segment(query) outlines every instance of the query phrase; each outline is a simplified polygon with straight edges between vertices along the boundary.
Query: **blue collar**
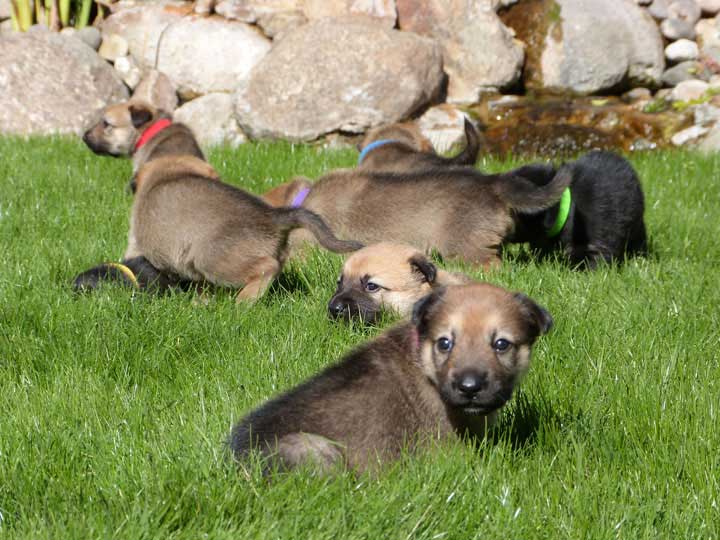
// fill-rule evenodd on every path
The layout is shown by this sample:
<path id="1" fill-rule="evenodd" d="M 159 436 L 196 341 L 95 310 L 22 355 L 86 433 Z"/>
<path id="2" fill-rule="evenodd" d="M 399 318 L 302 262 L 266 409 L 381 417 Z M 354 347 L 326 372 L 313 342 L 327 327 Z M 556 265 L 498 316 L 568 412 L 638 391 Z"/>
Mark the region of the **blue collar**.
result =
<path id="1" fill-rule="evenodd" d="M 395 140 L 389 139 L 382 139 L 373 142 L 367 145 L 362 151 L 359 156 L 357 165 L 360 165 L 362 162 L 371 151 L 377 148 L 387 144 L 399 142 Z"/>

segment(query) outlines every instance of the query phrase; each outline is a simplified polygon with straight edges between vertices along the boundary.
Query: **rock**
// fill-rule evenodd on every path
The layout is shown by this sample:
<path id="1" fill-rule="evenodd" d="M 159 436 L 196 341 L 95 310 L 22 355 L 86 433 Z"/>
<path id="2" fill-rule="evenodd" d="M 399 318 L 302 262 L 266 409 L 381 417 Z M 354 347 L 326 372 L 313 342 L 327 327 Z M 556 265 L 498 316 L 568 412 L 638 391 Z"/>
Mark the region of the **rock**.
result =
<path id="1" fill-rule="evenodd" d="M 304 14 L 302 0 L 220 0 L 215 7 L 215 12 L 227 18 L 249 23 L 255 23 L 262 29 L 266 36 L 271 37 L 277 36 L 282 32 L 306 23 L 307 19 Z"/>
<path id="2" fill-rule="evenodd" d="M 694 25 L 687 21 L 682 19 L 668 18 L 663 20 L 660 26 L 661 32 L 668 40 L 673 41 L 680 39 L 695 39 L 695 29 Z"/>
<path id="3" fill-rule="evenodd" d="M 709 131 L 703 140 L 699 144 L 699 149 L 706 152 L 712 152 L 714 153 L 720 150 L 720 123 L 714 125 Z"/>
<path id="4" fill-rule="evenodd" d="M 430 103 L 439 93 L 443 79 L 441 51 L 435 42 L 409 32 L 401 32 L 355 19 L 325 19 L 314 21 L 285 33 L 268 54 L 253 70 L 248 80 L 240 86 L 236 95 L 236 112 L 239 123 L 244 132 L 254 138 L 277 137 L 295 140 L 312 140 L 324 134 L 337 130 L 359 133 L 371 127 L 401 120 Z"/>
<path id="5" fill-rule="evenodd" d="M 673 145 L 677 146 L 681 146 L 704 135 L 710 131 L 709 128 L 704 127 L 700 126 L 692 126 L 676 133 L 671 137 L 671 141 Z"/>
<path id="6" fill-rule="evenodd" d="M 137 86 L 133 94 L 132 98 L 147 102 L 164 111 L 171 113 L 177 108 L 178 100 L 176 88 L 170 79 L 164 74 L 156 70 L 150 70 L 143 78 Z"/>
<path id="7" fill-rule="evenodd" d="M 451 105 L 447 104 L 443 104 L 429 108 L 417 121 L 419 127 L 423 135 L 429 139 L 437 153 L 446 153 L 455 147 L 464 146 L 465 142 L 464 122 L 466 117 L 463 112 Z"/>
<path id="8" fill-rule="evenodd" d="M 712 19 L 702 19 L 695 25 L 695 29 L 697 38 L 697 42 L 701 50 L 704 51 L 711 49 L 720 49 L 720 26 L 716 17 Z"/>
<path id="9" fill-rule="evenodd" d="M 5 20 L 0 22 L 0 34 L 14 32 L 12 21 L 9 19 Z"/>
<path id="10" fill-rule="evenodd" d="M 129 51 L 142 69 L 148 69 L 155 68 L 158 44 L 163 33 L 173 24 L 178 22 L 186 15 L 192 13 L 192 4 L 177 0 L 179 1 L 150 2 L 125 8 L 114 13 L 104 21 L 101 28 L 103 36 L 114 34 L 121 36 L 128 42 Z"/>
<path id="11" fill-rule="evenodd" d="M 131 90 L 136 88 L 142 78 L 142 72 L 133 57 L 129 56 L 124 56 L 115 60 L 114 65 L 115 70 L 123 81 Z"/>
<path id="12" fill-rule="evenodd" d="M 81 134 L 100 109 L 112 103 L 127 99 L 127 90 L 110 65 L 101 59 L 94 50 L 79 40 L 56 33 L 45 32 L 32 34 L 14 34 L 0 36 L 0 133 L 29 134 L 68 133 Z"/>
<path id="13" fill-rule="evenodd" d="M 636 4 L 640 6 L 647 6 L 651 4 L 652 2 L 652 0 L 635 0 Z"/>
<path id="14" fill-rule="evenodd" d="M 233 98 L 231 94 L 219 93 L 212 93 L 187 102 L 177 109 L 173 115 L 174 121 L 181 122 L 189 126 L 197 138 L 201 146 L 205 147 L 226 144 L 235 147 L 245 142 L 246 138 L 240 129 L 234 116 Z"/>
<path id="15" fill-rule="evenodd" d="M 303 13 L 308 20 L 313 20 L 328 17 L 338 18 L 353 15 L 365 15 L 371 17 L 388 28 L 392 28 L 396 25 L 397 15 L 395 0 L 305 0 L 303 6 Z"/>
<path id="16" fill-rule="evenodd" d="M 0 20 L 11 19 L 12 10 L 10 0 L 0 0 Z"/>
<path id="17" fill-rule="evenodd" d="M 674 66 L 665 71 L 662 76 L 662 81 L 665 86 L 673 87 L 682 82 L 688 80 L 699 79 L 699 76 L 702 71 L 702 67 L 697 61 L 685 61 Z"/>
<path id="18" fill-rule="evenodd" d="M 123 37 L 116 34 L 109 34 L 104 36 L 98 52 L 100 57 L 112 62 L 113 62 L 118 58 L 127 55 L 129 50 L 128 43 Z"/>
<path id="19" fill-rule="evenodd" d="M 699 57 L 699 50 L 697 44 L 691 40 L 681 39 L 668 45 L 665 49 L 665 55 L 668 61 L 672 63 L 685 62 L 683 61 L 694 60 Z"/>
<path id="20" fill-rule="evenodd" d="M 648 9 L 648 13 L 654 18 L 659 20 L 663 20 L 668 17 L 669 13 L 668 11 L 670 0 L 653 0 Z"/>
<path id="21" fill-rule="evenodd" d="M 720 12 L 720 0 L 697 0 L 697 3 L 701 10 L 704 15 L 710 16 L 714 16 Z"/>
<path id="22" fill-rule="evenodd" d="M 180 97 L 187 99 L 213 92 L 232 92 L 248 75 L 253 66 L 263 58 L 270 48 L 270 41 L 249 25 L 215 16 L 207 17 L 190 16 L 184 18 L 168 27 L 159 48 L 157 69 L 167 75 L 177 87 Z"/>
<path id="23" fill-rule="evenodd" d="M 680 83 L 672 89 L 670 96 L 673 101 L 681 101 L 686 102 L 700 99 L 705 97 L 706 93 L 709 88 L 709 84 L 706 82 L 698 80 L 688 80 Z"/>
<path id="24" fill-rule="evenodd" d="M 202 15 L 209 15 L 213 13 L 215 2 L 215 0 L 195 0 L 193 11 L 195 14 Z"/>
<path id="25" fill-rule="evenodd" d="M 697 23 L 701 16 L 701 11 L 695 0 L 673 0 L 668 7 L 668 18 L 674 18 L 684 20 L 693 25 Z"/>
<path id="26" fill-rule="evenodd" d="M 709 103 L 704 103 L 697 105 L 693 108 L 694 124 L 698 126 L 710 126 L 720 121 L 720 108 Z"/>
<path id="27" fill-rule="evenodd" d="M 630 90 L 622 95 L 623 100 L 628 103 L 635 103 L 649 101 L 652 97 L 652 92 L 646 88 L 639 87 Z"/>
<path id="28" fill-rule="evenodd" d="M 524 70 L 525 86 L 530 89 L 563 93 L 590 94 L 614 90 L 621 86 L 658 86 L 664 68 L 663 41 L 656 24 L 648 14 L 631 0 L 544 0 L 531 10 L 521 3 L 515 8 L 511 8 L 505 20 L 518 32 L 518 37 L 528 43 L 528 56 Z"/>
<path id="29" fill-rule="evenodd" d="M 453 103 L 472 103 L 477 101 L 480 94 L 486 91 L 506 88 L 516 83 L 520 78 L 524 57 L 522 45 L 515 39 L 513 32 L 506 27 L 492 9 L 484 8 L 477 3 L 460 0 L 396 0 L 399 28 L 435 39 L 442 47 L 444 67 L 448 77 L 447 101 Z"/>
<path id="30" fill-rule="evenodd" d="M 75 32 L 75 37 L 76 37 L 84 42 L 93 49 L 97 51 L 102 43 L 102 37 L 101 33 L 99 29 L 93 26 L 87 26 L 80 29 Z"/>

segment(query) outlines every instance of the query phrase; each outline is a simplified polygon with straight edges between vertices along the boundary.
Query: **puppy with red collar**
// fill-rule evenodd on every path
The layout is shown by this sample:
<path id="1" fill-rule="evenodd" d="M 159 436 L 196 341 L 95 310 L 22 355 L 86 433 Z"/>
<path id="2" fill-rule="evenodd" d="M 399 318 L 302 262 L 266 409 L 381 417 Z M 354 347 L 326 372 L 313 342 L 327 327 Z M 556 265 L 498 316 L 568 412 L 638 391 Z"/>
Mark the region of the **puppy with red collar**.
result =
<path id="1" fill-rule="evenodd" d="M 125 260 L 143 256 L 158 272 L 176 275 L 185 280 L 241 288 L 236 300 L 254 301 L 262 295 L 281 270 L 287 254 L 288 235 L 295 228 L 306 227 L 324 248 L 336 252 L 349 252 L 363 247 L 358 242 L 338 240 L 323 220 L 316 214 L 304 208 L 274 208 L 253 195 L 221 181 L 212 166 L 207 163 L 191 130 L 186 125 L 172 123 L 167 116 L 146 103 L 130 101 L 105 108 L 100 121 L 85 133 L 84 141 L 96 153 L 132 157 L 134 174 L 131 186 L 135 194 Z"/>

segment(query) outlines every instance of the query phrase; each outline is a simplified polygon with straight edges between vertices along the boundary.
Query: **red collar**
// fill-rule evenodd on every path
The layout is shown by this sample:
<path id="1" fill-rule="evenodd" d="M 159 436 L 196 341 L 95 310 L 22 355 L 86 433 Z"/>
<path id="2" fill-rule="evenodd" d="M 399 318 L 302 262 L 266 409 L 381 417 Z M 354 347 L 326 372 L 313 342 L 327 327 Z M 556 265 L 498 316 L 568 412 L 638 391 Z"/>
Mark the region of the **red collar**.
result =
<path id="1" fill-rule="evenodd" d="M 172 124 L 171 120 L 164 118 L 157 121 L 144 131 L 136 143 L 134 151 L 136 152 L 156 135 L 163 130 L 168 127 Z"/>

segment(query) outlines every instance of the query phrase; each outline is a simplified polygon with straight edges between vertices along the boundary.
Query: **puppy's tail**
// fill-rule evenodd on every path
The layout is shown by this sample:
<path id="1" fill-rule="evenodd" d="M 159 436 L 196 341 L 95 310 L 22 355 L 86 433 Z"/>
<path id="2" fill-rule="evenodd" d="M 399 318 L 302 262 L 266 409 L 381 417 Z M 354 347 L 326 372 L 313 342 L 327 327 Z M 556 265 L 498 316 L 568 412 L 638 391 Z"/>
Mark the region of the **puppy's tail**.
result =
<path id="1" fill-rule="evenodd" d="M 570 186 L 573 176 L 571 166 L 562 166 L 550 181 L 544 185 L 538 184 L 523 176 L 512 173 L 503 174 L 498 176 L 494 186 L 497 195 L 516 211 L 530 213 L 538 212 L 547 209 L 559 201 L 565 189 Z"/>
<path id="2" fill-rule="evenodd" d="M 310 231 L 324 248 L 330 251 L 338 253 L 345 253 L 355 251 L 365 246 L 361 242 L 341 240 L 337 238 L 329 227 L 321 217 L 312 211 L 300 207 L 296 208 L 284 207 L 278 208 L 273 212 L 273 219 L 276 224 L 289 230 L 302 227 Z"/>
<path id="3" fill-rule="evenodd" d="M 478 130 L 468 118 L 465 118 L 464 123 L 464 130 L 466 138 L 466 144 L 463 150 L 458 154 L 447 159 L 447 164 L 451 165 L 466 166 L 472 166 L 476 163 L 480 148 L 480 136 Z"/>

